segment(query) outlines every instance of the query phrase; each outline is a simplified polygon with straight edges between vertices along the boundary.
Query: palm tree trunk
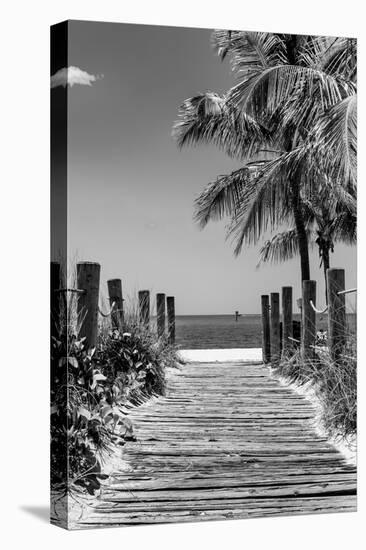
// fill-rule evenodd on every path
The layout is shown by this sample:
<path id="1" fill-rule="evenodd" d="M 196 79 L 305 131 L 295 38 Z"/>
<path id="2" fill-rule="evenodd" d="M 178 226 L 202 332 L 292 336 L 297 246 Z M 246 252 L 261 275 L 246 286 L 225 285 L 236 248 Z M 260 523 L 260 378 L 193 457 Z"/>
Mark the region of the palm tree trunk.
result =
<path id="1" fill-rule="evenodd" d="M 291 183 L 292 197 L 292 205 L 296 230 L 298 239 L 299 250 L 301 265 L 301 277 L 302 281 L 306 280 L 310 280 L 310 267 L 308 245 L 308 240 L 302 211 L 301 207 L 299 183 L 298 182 L 297 175 L 295 174 Z"/>
<path id="2" fill-rule="evenodd" d="M 329 255 L 330 250 L 329 247 L 324 247 L 322 251 L 321 252 L 323 264 L 323 268 L 325 281 L 325 286 L 326 304 L 328 304 L 328 294 L 327 275 L 327 269 L 329 269 L 330 265 L 330 253 Z"/>

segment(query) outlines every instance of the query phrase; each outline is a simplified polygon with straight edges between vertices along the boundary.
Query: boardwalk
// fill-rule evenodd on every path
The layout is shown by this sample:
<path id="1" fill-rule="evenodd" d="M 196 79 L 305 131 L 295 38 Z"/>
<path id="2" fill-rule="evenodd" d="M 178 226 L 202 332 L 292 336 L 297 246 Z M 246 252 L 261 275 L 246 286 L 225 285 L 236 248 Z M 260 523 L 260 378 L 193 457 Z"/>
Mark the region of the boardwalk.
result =
<path id="1" fill-rule="evenodd" d="M 324 439 L 316 435 L 310 424 L 314 415 L 313 407 L 305 398 L 282 386 L 270 376 L 268 367 L 235 363 L 215 364 L 196 363 L 183 366 L 180 370 L 169 372 L 166 396 L 151 400 L 143 405 L 131 410 L 130 416 L 134 424 L 137 441 L 125 445 L 125 458 L 129 467 L 117 471 L 90 514 L 79 523 L 79 527 L 191 521 L 348 511 L 354 511 L 356 507 L 356 469 L 345 463 L 340 454 Z"/>

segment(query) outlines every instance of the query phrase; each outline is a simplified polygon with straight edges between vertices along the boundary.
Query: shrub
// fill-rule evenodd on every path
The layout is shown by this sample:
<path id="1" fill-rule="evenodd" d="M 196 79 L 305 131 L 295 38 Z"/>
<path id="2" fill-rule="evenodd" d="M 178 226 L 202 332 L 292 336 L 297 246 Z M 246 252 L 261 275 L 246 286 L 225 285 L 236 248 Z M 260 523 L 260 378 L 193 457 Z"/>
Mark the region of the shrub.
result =
<path id="1" fill-rule="evenodd" d="M 165 385 L 164 366 L 165 368 L 164 357 L 165 347 L 159 343 L 151 333 L 137 330 L 123 333 L 113 329 L 101 343 L 99 350 L 99 361 L 107 378 L 106 388 L 106 398 L 109 403 L 115 402 L 122 405 L 128 400 L 136 404 L 148 396 L 155 394 L 163 394 Z"/>
<path id="2" fill-rule="evenodd" d="M 163 394 L 165 385 L 165 368 L 177 361 L 176 348 L 169 345 L 165 339 L 158 339 L 154 333 L 140 327 L 137 322 L 130 322 L 125 332 L 114 330 L 102 332 L 97 347 L 89 350 L 85 348 L 84 339 L 77 338 L 77 323 L 69 324 L 60 322 L 60 338 L 52 340 L 51 367 L 51 481 L 53 489 L 71 490 L 77 488 L 92 495 L 100 488 L 100 482 L 107 477 L 103 472 L 102 464 L 114 451 L 117 445 L 124 445 L 127 440 L 134 439 L 132 424 L 124 412 L 122 406 L 129 402 L 138 405 L 153 395 Z"/>

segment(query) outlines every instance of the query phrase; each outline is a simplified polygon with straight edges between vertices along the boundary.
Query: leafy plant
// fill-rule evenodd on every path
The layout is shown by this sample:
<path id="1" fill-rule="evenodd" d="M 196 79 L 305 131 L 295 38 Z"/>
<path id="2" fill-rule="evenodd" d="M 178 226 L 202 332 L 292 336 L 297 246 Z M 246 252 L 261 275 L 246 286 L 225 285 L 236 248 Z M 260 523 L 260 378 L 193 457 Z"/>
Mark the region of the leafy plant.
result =
<path id="1" fill-rule="evenodd" d="M 76 328 L 62 331 L 59 339 L 53 338 L 51 360 L 51 475 L 53 488 L 67 490 L 77 488 L 91 495 L 100 489 L 101 481 L 108 477 L 103 471 L 103 462 L 113 453 L 117 446 L 123 446 L 126 441 L 135 439 L 132 423 L 122 408 L 127 403 L 138 405 L 150 397 L 164 392 L 164 369 L 176 360 L 176 350 L 163 339 L 158 340 L 154 333 L 141 329 L 138 323 L 131 323 L 130 332 L 111 330 L 100 336 L 97 348 L 86 350 L 85 339 L 77 337 Z"/>

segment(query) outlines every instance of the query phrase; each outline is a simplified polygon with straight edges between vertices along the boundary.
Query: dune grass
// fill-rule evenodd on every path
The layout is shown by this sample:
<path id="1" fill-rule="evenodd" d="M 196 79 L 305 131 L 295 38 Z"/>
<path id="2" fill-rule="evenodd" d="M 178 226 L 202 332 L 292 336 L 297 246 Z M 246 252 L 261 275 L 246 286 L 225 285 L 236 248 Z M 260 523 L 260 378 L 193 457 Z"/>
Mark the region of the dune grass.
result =
<path id="1" fill-rule="evenodd" d="M 273 371 L 288 380 L 302 386 L 308 384 L 314 391 L 321 405 L 323 427 L 330 436 L 340 437 L 346 440 L 356 434 L 357 424 L 357 371 L 356 338 L 352 332 L 348 331 L 345 337 L 345 345 L 338 355 L 337 360 L 332 359 L 327 348 L 316 348 L 313 359 L 304 361 L 299 350 L 294 351 L 293 355 L 282 359 L 279 365 Z"/>

